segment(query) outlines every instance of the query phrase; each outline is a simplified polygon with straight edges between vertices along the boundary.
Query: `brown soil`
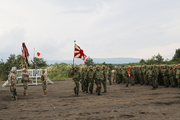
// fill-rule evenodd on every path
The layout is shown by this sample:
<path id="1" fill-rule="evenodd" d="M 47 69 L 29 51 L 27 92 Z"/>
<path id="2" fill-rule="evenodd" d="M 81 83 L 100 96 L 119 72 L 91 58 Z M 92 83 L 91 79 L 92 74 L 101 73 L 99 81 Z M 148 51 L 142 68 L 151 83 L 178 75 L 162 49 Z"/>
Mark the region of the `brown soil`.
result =
<path id="1" fill-rule="evenodd" d="M 98 96 L 94 93 L 92 94 L 80 92 L 79 97 L 75 97 L 73 91 L 73 84 L 71 80 L 67 81 L 55 81 L 55 85 L 48 85 L 48 96 L 43 98 L 42 87 L 40 86 L 28 86 L 28 96 L 23 96 L 23 86 L 17 87 L 18 99 L 17 101 L 11 101 L 10 96 L 9 87 L 0 88 L 0 120 L 13 119 L 17 119 L 18 120 L 22 119 L 27 120 L 39 119 L 46 120 L 79 120 L 83 119 L 92 120 L 118 120 L 122 119 L 143 120 L 170 120 L 168 119 L 176 120 L 180 120 L 180 94 L 177 94 L 180 92 L 179 88 L 165 88 L 161 86 L 156 90 L 151 90 L 151 86 L 138 85 L 127 87 L 123 84 L 119 84 L 107 85 L 107 93 L 102 93 L 102 95 Z M 2 86 L 2 82 L 0 85 Z"/>

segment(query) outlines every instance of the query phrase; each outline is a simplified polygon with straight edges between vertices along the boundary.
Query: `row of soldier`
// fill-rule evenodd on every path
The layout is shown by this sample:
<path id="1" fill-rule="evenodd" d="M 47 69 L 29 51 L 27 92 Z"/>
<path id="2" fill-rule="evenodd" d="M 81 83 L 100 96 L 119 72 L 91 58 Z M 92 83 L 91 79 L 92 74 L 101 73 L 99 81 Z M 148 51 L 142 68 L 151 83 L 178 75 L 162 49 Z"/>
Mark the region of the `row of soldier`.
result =
<path id="1" fill-rule="evenodd" d="M 13 100 L 17 100 L 18 97 L 16 89 L 17 79 L 16 75 L 17 71 L 16 67 L 12 67 L 11 72 L 8 76 L 8 81 L 10 82 L 10 86 L 11 98 Z M 23 88 L 24 86 L 23 92 L 24 96 L 28 96 L 27 92 L 29 79 L 29 75 L 28 71 L 24 68 L 22 70 L 22 74 Z M 44 92 L 43 96 L 47 96 L 47 73 L 46 75 L 45 70 L 42 70 L 42 77 L 41 75 L 42 84 L 43 92 Z"/>
<path id="2" fill-rule="evenodd" d="M 170 87 L 168 86 L 175 87 L 180 87 L 180 64 L 178 65 L 173 65 L 175 66 L 169 65 L 154 65 L 142 66 L 122 67 L 124 68 L 118 67 L 114 75 L 113 82 L 114 82 L 118 83 L 116 84 L 125 83 L 125 87 L 128 87 L 129 85 L 133 86 L 136 84 L 146 85 L 150 85 L 152 86 L 152 90 L 156 90 L 158 87 L 158 85 L 163 85 L 166 87 Z M 83 92 L 89 93 L 93 94 L 93 90 L 94 82 L 96 85 L 96 91 L 98 95 L 100 95 L 101 89 L 101 84 L 102 84 L 104 89 L 103 93 L 105 93 L 107 90 L 106 84 L 106 80 L 108 80 L 110 85 L 112 84 L 112 72 L 108 67 L 108 69 L 104 66 L 102 66 L 102 70 L 101 71 L 99 66 L 96 66 L 96 70 L 95 68 L 94 70 L 92 66 L 89 66 L 89 71 L 87 67 L 82 68 L 81 72 L 78 72 L 77 67 L 74 67 L 73 84 L 74 82 L 74 91 L 75 95 L 79 95 L 79 81 L 81 84 L 81 88 Z"/>
<path id="3" fill-rule="evenodd" d="M 148 85 L 150 85 L 152 86 L 152 90 L 154 90 L 159 87 L 157 86 L 159 85 L 163 85 L 166 87 L 170 87 L 168 86 L 175 87 L 180 87 L 180 64 L 178 65 L 173 65 L 175 66 L 169 65 L 163 65 L 157 66 L 159 65 L 141 66 L 137 66 L 129 67 L 130 74 L 131 77 L 129 81 L 128 67 L 120 68 L 117 69 L 116 75 L 117 83 L 121 83 L 122 82 L 126 83 L 126 86 L 127 88 L 130 80 L 130 83 L 133 87 L 134 84 Z"/>

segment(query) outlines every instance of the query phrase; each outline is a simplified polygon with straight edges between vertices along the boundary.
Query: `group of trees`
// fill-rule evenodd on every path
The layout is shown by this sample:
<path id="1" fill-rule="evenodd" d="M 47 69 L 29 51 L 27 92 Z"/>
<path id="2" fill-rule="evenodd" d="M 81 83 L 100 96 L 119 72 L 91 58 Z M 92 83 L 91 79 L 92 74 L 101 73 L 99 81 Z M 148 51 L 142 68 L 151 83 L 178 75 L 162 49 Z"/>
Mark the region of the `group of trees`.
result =
<path id="1" fill-rule="evenodd" d="M 51 79 L 64 79 L 69 77 L 73 67 L 72 64 L 60 63 L 61 64 L 56 63 L 48 66 L 45 60 L 41 58 L 34 58 L 33 60 L 29 60 L 30 68 L 35 68 L 35 66 L 38 68 L 44 68 L 48 69 L 48 74 Z M 86 59 L 86 63 L 84 63 L 88 66 L 92 65 L 93 66 L 100 65 L 104 65 L 112 70 L 113 70 L 115 66 L 121 66 L 123 67 L 129 65 L 144 65 L 161 64 L 179 64 L 180 62 L 180 49 L 177 49 L 172 59 L 170 60 L 166 59 L 165 61 L 164 59 L 160 54 L 152 56 L 153 57 L 147 60 L 141 59 L 140 62 L 136 63 L 118 64 L 107 64 L 104 62 L 100 64 L 95 63 L 92 61 L 94 60 L 89 57 Z M 22 67 L 21 65 L 23 61 L 24 66 L 25 65 L 24 61 L 21 55 L 19 55 L 11 54 L 5 63 L 1 58 L 0 65 L 0 81 L 3 80 L 7 80 L 7 77 L 12 67 L 17 67 L 17 69 L 21 69 Z M 84 66 L 82 65 L 79 66 L 79 69 Z"/>
<path id="2" fill-rule="evenodd" d="M 25 64 L 24 60 L 21 55 L 17 55 L 17 57 L 15 54 L 11 54 L 5 63 L 1 58 L 0 65 L 0 80 L 7 80 L 8 74 L 9 74 L 12 67 L 17 67 L 17 69 L 21 69 L 22 67 L 22 62 L 24 66 Z M 33 63 L 36 63 L 36 66 L 39 68 L 48 66 L 47 65 L 46 60 L 45 62 L 42 58 L 38 59 L 40 58 L 33 58 L 35 59 L 31 60 L 31 63 L 29 60 L 30 68 L 33 68 Z"/>

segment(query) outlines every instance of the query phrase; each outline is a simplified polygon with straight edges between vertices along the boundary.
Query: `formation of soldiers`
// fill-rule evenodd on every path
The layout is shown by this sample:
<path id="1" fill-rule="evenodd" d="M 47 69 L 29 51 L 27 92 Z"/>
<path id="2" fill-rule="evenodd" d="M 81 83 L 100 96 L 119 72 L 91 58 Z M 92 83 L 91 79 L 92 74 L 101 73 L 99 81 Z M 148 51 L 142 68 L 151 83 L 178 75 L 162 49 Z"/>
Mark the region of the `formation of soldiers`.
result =
<path id="1" fill-rule="evenodd" d="M 118 84 L 123 83 L 125 83 L 125 87 L 128 87 L 129 85 L 133 86 L 136 84 L 146 85 L 150 85 L 152 86 L 152 90 L 156 90 L 158 87 L 158 85 L 163 85 L 166 87 L 179 87 L 180 89 L 180 64 L 176 65 L 152 65 L 136 66 L 122 67 L 124 68 L 118 67 L 115 72 L 114 77 L 114 79 L 112 76 L 112 70 L 109 69 L 104 66 L 103 65 L 101 70 L 99 65 L 93 68 L 92 66 L 87 67 L 83 67 L 80 73 L 77 69 L 77 66 L 74 67 L 73 74 L 74 91 L 75 95 L 79 96 L 79 89 L 80 85 L 79 85 L 81 82 L 81 88 L 82 92 L 93 94 L 94 82 L 96 86 L 95 92 L 98 94 L 96 95 L 101 95 L 101 87 L 102 85 L 104 90 L 103 93 L 107 93 L 107 80 L 109 81 L 109 85 L 112 85 L 112 77 L 114 82 Z M 9 73 L 8 79 L 10 79 L 10 83 L 11 83 L 10 89 L 12 100 L 17 100 L 17 96 L 16 85 L 17 81 L 16 74 L 17 70 L 16 67 L 12 67 L 10 75 Z M 29 81 L 29 75 L 25 67 L 22 71 L 22 78 L 24 89 L 24 96 L 28 96 L 27 91 L 28 86 L 27 82 Z M 47 75 L 43 69 L 41 78 L 42 82 L 42 87 L 44 94 L 43 96 L 47 96 Z"/>
<path id="2" fill-rule="evenodd" d="M 83 67 L 81 72 L 78 71 L 76 65 L 74 68 L 73 75 L 74 91 L 75 95 L 77 95 L 78 97 L 79 91 L 79 81 L 81 84 L 81 88 L 82 92 L 84 92 L 88 93 L 93 94 L 94 82 L 96 86 L 96 88 L 95 93 L 96 91 L 97 95 L 101 95 L 101 84 L 102 84 L 104 89 L 103 93 L 106 93 L 107 89 L 106 91 L 106 86 L 107 72 L 105 66 L 102 67 L 102 71 L 100 68 L 101 67 L 97 65 L 95 69 L 94 70 L 92 66 L 89 66 L 89 71 L 87 67 Z"/>
<path id="3" fill-rule="evenodd" d="M 117 68 L 113 79 L 112 74 L 112 70 L 109 69 L 104 66 L 103 65 L 101 71 L 99 66 L 97 65 L 95 69 L 94 70 L 92 66 L 89 66 L 89 71 L 87 67 L 83 67 L 80 73 L 75 66 L 74 71 L 73 79 L 74 85 L 74 91 L 75 95 L 79 95 L 79 81 L 81 84 L 81 88 L 82 92 L 91 93 L 92 95 L 93 91 L 94 84 L 95 82 L 96 88 L 95 93 L 96 91 L 97 95 L 101 95 L 101 85 L 103 85 L 104 93 L 107 91 L 107 80 L 109 81 L 109 85 L 112 85 L 112 81 L 118 84 L 123 83 L 125 83 L 125 87 L 128 87 L 129 85 L 134 86 L 135 84 L 148 85 L 152 86 L 152 90 L 157 90 L 158 86 L 159 85 L 167 87 L 179 87 L 180 89 L 180 64 L 178 65 L 149 65 L 139 66 L 119 67 Z"/>
<path id="4" fill-rule="evenodd" d="M 178 65 L 150 65 L 125 67 L 121 68 L 122 67 L 118 67 L 116 73 L 116 82 L 119 84 L 123 82 L 127 85 L 124 87 L 128 87 L 130 81 L 131 86 L 133 86 L 136 84 L 146 85 L 150 85 L 152 86 L 152 90 L 156 90 L 158 87 L 158 85 L 162 85 L 166 87 L 180 87 L 180 64 Z M 130 74 L 130 76 L 128 72 L 128 68 L 129 68 Z"/>
<path id="5" fill-rule="evenodd" d="M 17 71 L 16 67 L 12 67 L 11 72 L 8 76 L 8 79 L 11 85 L 10 84 L 11 99 L 13 100 L 17 100 L 18 98 L 17 92 L 16 89 L 17 78 L 16 75 Z M 24 90 L 23 89 L 24 96 L 28 96 L 27 91 L 28 87 L 28 83 L 30 79 L 29 80 L 29 75 L 28 71 L 24 68 L 22 70 L 22 80 L 21 80 L 23 84 Z M 41 78 L 42 82 L 42 88 L 44 93 L 43 96 L 47 96 L 47 81 L 46 83 L 47 79 L 47 73 L 46 75 L 45 70 L 42 70 L 42 74 Z"/>

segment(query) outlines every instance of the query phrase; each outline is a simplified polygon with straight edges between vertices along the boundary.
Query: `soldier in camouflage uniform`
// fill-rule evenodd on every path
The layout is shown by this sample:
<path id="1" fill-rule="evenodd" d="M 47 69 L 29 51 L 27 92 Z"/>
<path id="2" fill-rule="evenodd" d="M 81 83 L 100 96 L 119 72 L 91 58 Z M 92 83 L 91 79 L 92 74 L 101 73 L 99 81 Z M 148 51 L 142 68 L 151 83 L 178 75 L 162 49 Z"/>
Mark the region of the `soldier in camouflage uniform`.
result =
<path id="1" fill-rule="evenodd" d="M 79 91 L 79 83 L 80 79 L 81 75 L 80 77 L 80 72 L 78 71 L 76 66 L 75 65 L 73 73 L 73 77 L 74 91 L 75 95 L 77 95 L 78 97 Z"/>
<path id="2" fill-rule="evenodd" d="M 151 72 L 150 72 L 149 77 L 151 77 L 150 79 L 151 79 L 152 82 L 152 86 L 153 88 L 151 90 L 155 90 L 157 86 L 158 83 L 157 83 L 157 80 L 158 80 L 158 73 L 157 73 L 157 70 L 155 69 L 155 66 L 153 67 L 153 69 L 152 69 L 152 75 L 150 76 Z M 152 76 L 152 77 L 151 77 Z"/>
<path id="3" fill-rule="evenodd" d="M 139 78 L 139 82 L 142 86 L 143 84 L 143 71 L 141 66 L 139 66 L 139 71 L 138 72 Z"/>
<path id="4" fill-rule="evenodd" d="M 89 81 L 87 76 L 88 74 L 87 67 L 85 67 L 84 76 L 84 89 L 86 93 L 88 93 L 88 89 Z"/>
<path id="5" fill-rule="evenodd" d="M 135 78 L 135 67 L 133 65 L 132 69 L 130 69 L 131 79 L 130 81 L 131 83 L 130 82 L 131 86 L 134 86 L 135 80 L 134 82 Z"/>
<path id="6" fill-rule="evenodd" d="M 94 72 L 92 66 L 90 64 L 88 74 L 87 76 L 89 81 L 89 93 L 93 94 L 91 93 L 93 93 L 94 81 L 93 76 Z"/>
<path id="7" fill-rule="evenodd" d="M 101 92 L 101 82 L 104 78 L 103 77 L 102 71 L 101 73 L 100 68 L 97 64 L 96 70 L 94 74 L 94 77 L 95 83 L 97 87 L 96 88 L 97 95 L 102 95 L 100 94 Z"/>
<path id="8" fill-rule="evenodd" d="M 85 84 L 84 77 L 85 75 L 83 74 L 85 74 L 84 69 L 85 68 L 82 68 L 81 75 L 81 82 L 80 80 L 82 92 L 84 92 L 85 91 L 84 86 L 85 85 L 84 82 Z"/>
<path id="9" fill-rule="evenodd" d="M 175 83 L 174 74 L 175 70 L 174 72 L 173 66 L 170 66 L 169 69 L 169 78 L 171 86 L 171 87 L 175 87 Z"/>
<path id="10" fill-rule="evenodd" d="M 128 72 L 128 68 L 124 68 L 123 80 L 124 79 L 126 83 L 126 86 L 124 87 L 128 87 L 129 83 L 129 78 L 130 80 Z"/>
<path id="11" fill-rule="evenodd" d="M 44 97 L 47 96 L 47 73 L 46 75 L 44 68 L 42 71 L 41 79 L 42 83 L 42 87 L 44 95 L 43 94 Z"/>
<path id="12" fill-rule="evenodd" d="M 112 73 L 110 68 L 108 68 L 108 78 L 110 86 L 112 83 L 111 84 L 111 79 Z"/>
<path id="13" fill-rule="evenodd" d="M 24 89 L 24 96 L 28 96 L 27 92 L 29 79 L 29 73 L 27 73 L 27 71 L 24 67 L 22 71 L 23 73 L 22 74 L 22 78 Z"/>
<path id="14" fill-rule="evenodd" d="M 164 75 L 163 73 L 164 79 L 164 81 L 165 87 L 169 87 L 169 68 L 168 70 L 167 65 L 165 65 L 164 70 Z"/>
<path id="15" fill-rule="evenodd" d="M 10 84 L 11 82 L 10 88 L 11 96 L 12 100 L 17 100 L 18 96 L 17 98 L 16 85 L 16 81 L 17 83 L 16 79 L 17 81 L 16 76 L 17 71 L 16 67 L 12 67 L 11 72 L 8 76 L 9 79 L 10 77 Z"/>
<path id="16" fill-rule="evenodd" d="M 106 83 L 108 82 L 106 82 L 107 76 L 107 72 L 105 66 L 102 67 L 103 77 L 102 84 L 104 89 L 103 93 L 106 93 L 107 87 Z"/>
<path id="17" fill-rule="evenodd" d="M 178 67 L 176 73 L 176 78 L 178 82 L 178 86 L 180 89 L 180 64 L 178 64 Z"/>

